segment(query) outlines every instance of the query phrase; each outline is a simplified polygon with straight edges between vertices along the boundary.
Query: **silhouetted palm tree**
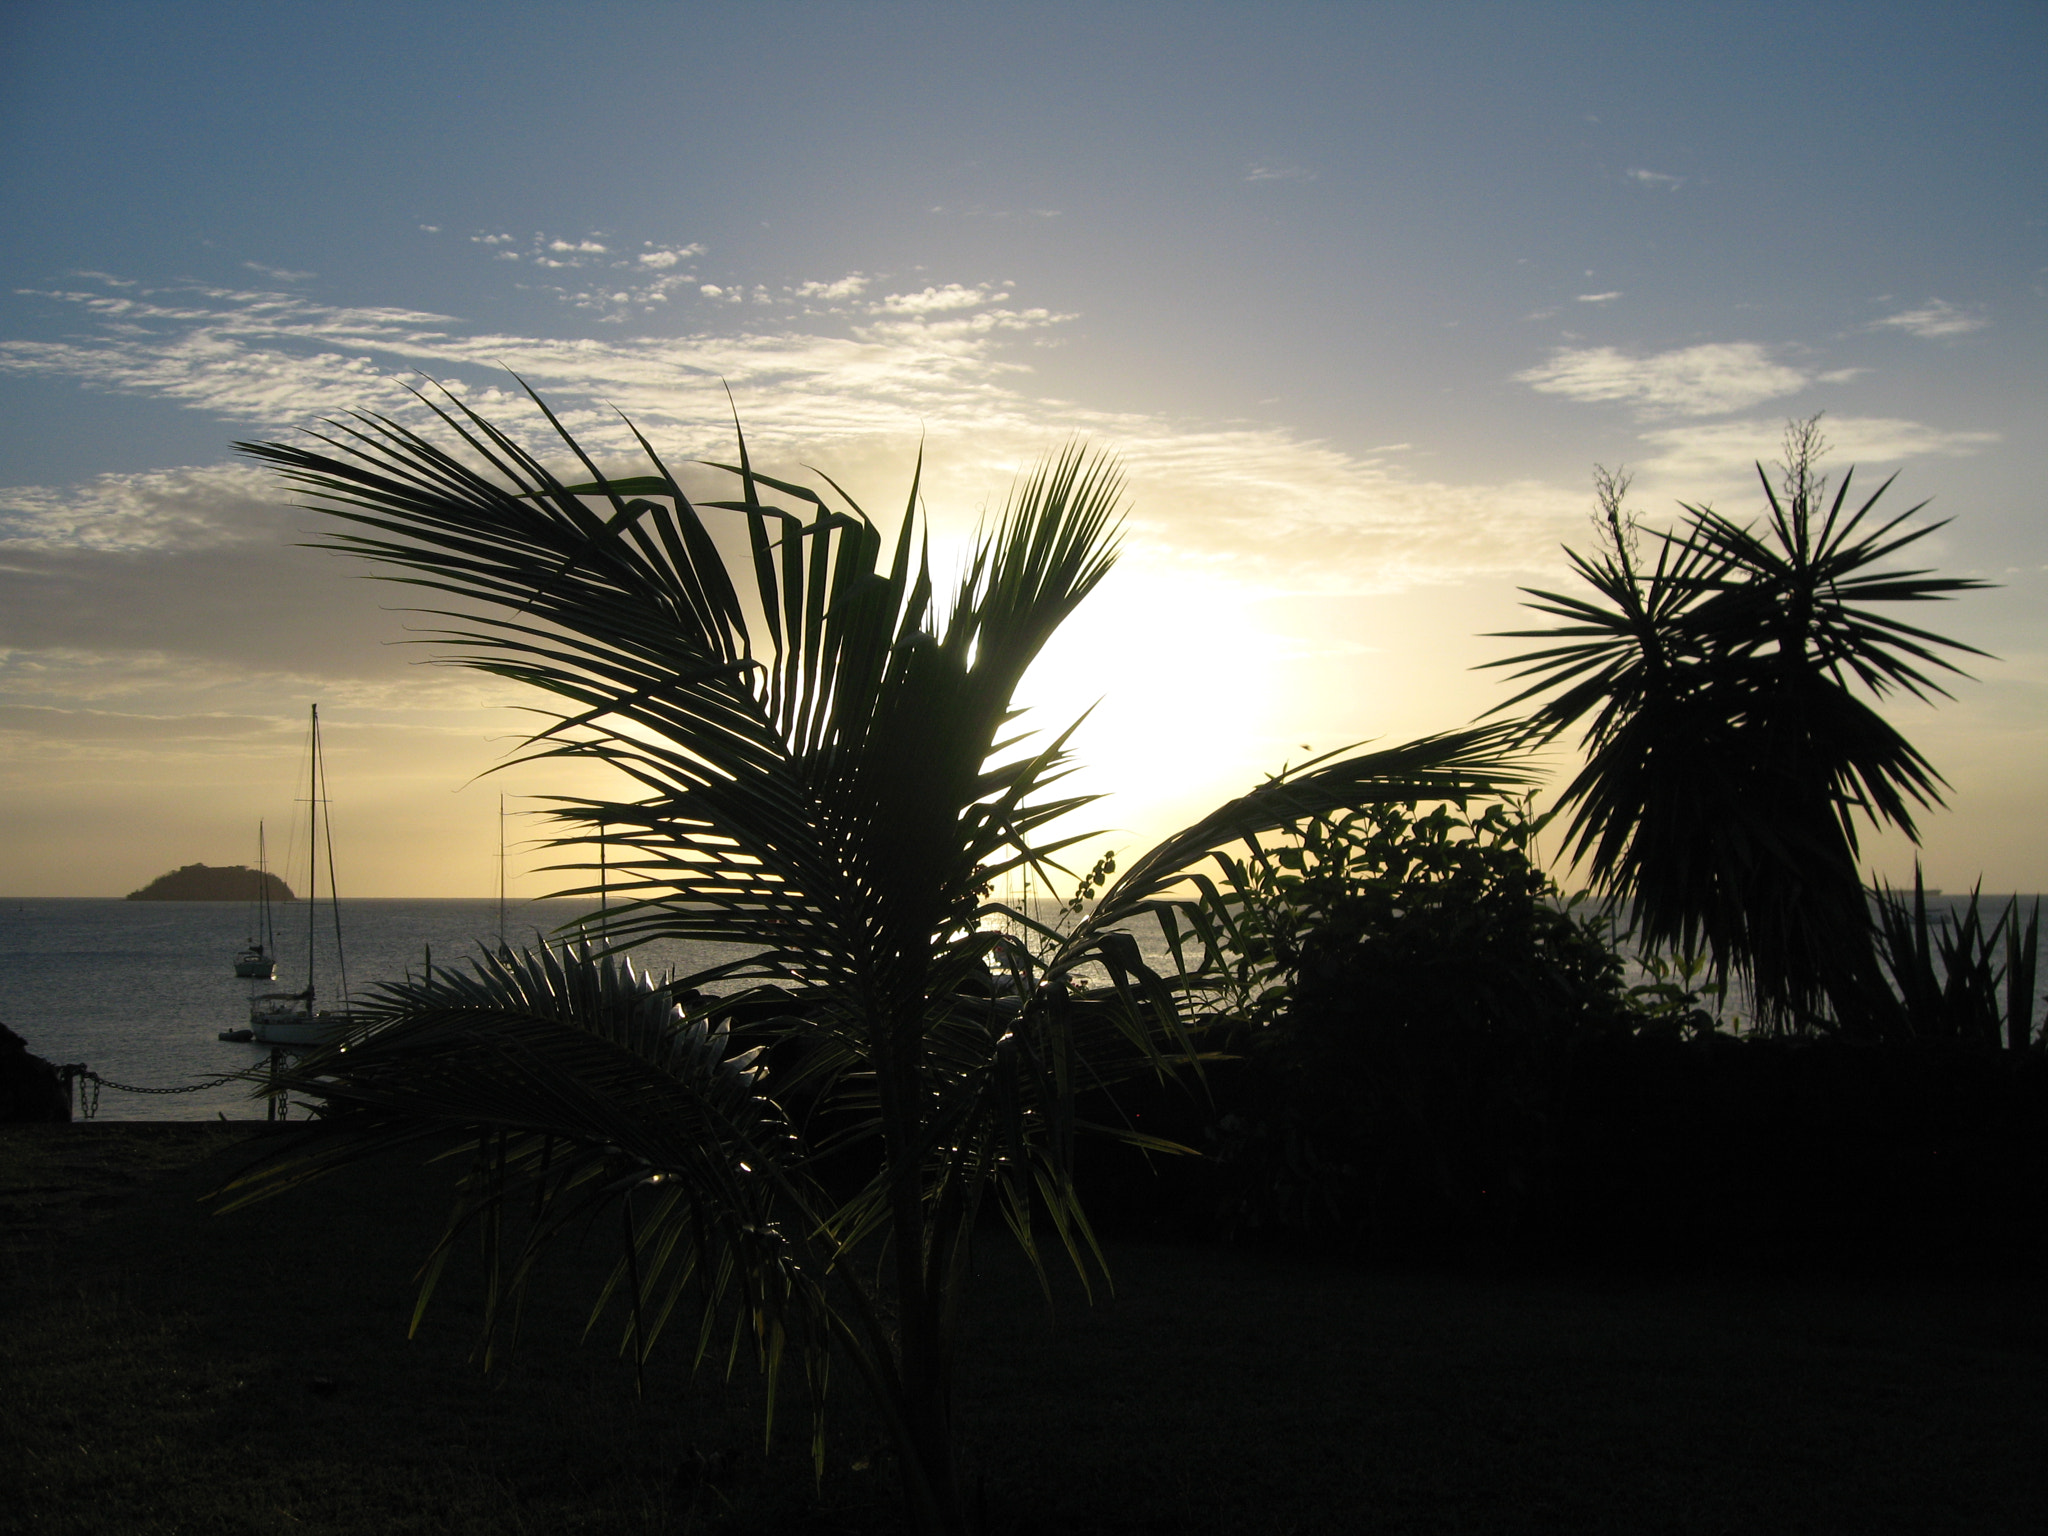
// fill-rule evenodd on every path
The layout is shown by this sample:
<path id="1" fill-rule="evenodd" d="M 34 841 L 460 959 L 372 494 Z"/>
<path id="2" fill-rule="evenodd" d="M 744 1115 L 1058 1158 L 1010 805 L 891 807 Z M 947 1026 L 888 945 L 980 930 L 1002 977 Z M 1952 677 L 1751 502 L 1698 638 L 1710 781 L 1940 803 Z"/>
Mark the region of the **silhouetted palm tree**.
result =
<path id="1" fill-rule="evenodd" d="M 1108 462 L 1071 450 L 1027 477 L 941 603 L 916 530 L 916 481 L 892 550 L 861 509 L 756 471 L 740 439 L 734 499 L 695 505 L 643 438 L 651 473 L 610 477 L 555 423 L 585 476 L 570 484 L 466 407 L 436 408 L 459 441 L 451 451 L 386 418 L 356 417 L 303 446 L 242 445 L 355 529 L 326 546 L 398 568 L 398 579 L 461 602 L 439 635 L 456 663 L 532 684 L 560 701 L 529 755 L 595 758 L 634 781 L 633 798 L 560 801 L 564 844 L 601 838 L 632 899 L 601 930 L 609 947 L 662 937 L 745 946 L 750 958 L 660 985 L 585 947 L 497 956 L 386 990 L 369 1033 L 299 1064 L 289 1084 L 356 1132 L 258 1176 L 251 1197 L 393 1145 L 458 1134 L 478 1149 L 457 1218 L 481 1223 L 515 1290 L 549 1240 L 604 1201 L 623 1209 L 618 1273 L 636 1362 L 678 1306 L 701 1354 L 720 1318 L 772 1373 L 791 1356 L 820 1391 L 828 1355 L 863 1378 L 896 1442 L 913 1526 L 935 1532 L 961 1526 L 949 1411 L 950 1355 L 970 1236 L 992 1206 L 1036 1266 L 1046 1226 L 1085 1280 L 1101 1265 L 1069 1171 L 1079 1130 L 1076 1109 L 1078 1091 L 1188 1062 L 1181 1004 L 1191 977 L 1148 968 L 1124 926 L 1150 912 L 1173 924 L 1173 887 L 1206 853 L 1307 815 L 1375 799 L 1459 797 L 1525 779 L 1502 761 L 1512 728 L 1479 728 L 1281 775 L 1138 859 L 1082 922 L 1033 949 L 984 924 L 991 882 L 1074 841 L 1041 839 L 1083 800 L 1046 793 L 1066 771 L 1068 733 L 1024 748 L 1011 695 L 1047 638 L 1111 567 L 1118 477 Z M 761 984 L 734 1000 L 695 992 L 717 981 Z"/>
<path id="2" fill-rule="evenodd" d="M 1958 673 L 1940 649 L 1982 652 L 1875 612 L 1869 605 L 1942 599 L 1984 582 L 1873 568 L 1943 525 L 1903 528 L 1925 502 L 1878 523 L 1871 514 L 1892 480 L 1851 510 L 1851 470 L 1829 501 L 1816 463 L 1824 449 L 1815 420 L 1792 424 L 1779 486 L 1758 466 L 1768 506 L 1760 528 L 1690 504 L 1676 533 L 1649 533 L 1655 554 L 1646 557 L 1622 503 L 1627 481 L 1599 475 L 1606 547 L 1593 557 L 1566 551 L 1592 596 L 1530 590 L 1531 607 L 1564 623 L 1510 634 L 1551 643 L 1500 662 L 1528 685 L 1501 709 L 1547 694 L 1529 719 L 1536 738 L 1549 741 L 1578 725 L 1587 761 L 1560 799 L 1574 811 L 1566 842 L 1597 886 L 1632 904 L 1638 933 L 1649 945 L 1711 949 L 1718 962 L 1748 979 L 1763 1022 L 1775 1026 L 1822 1023 L 1829 1008 L 1844 1027 L 1872 1028 L 1887 1010 L 1859 868 L 1858 819 L 1915 833 L 1913 809 L 1941 804 L 1939 774 L 1869 702 L 1900 690 L 1922 699 L 1947 692 L 1923 668 Z"/>

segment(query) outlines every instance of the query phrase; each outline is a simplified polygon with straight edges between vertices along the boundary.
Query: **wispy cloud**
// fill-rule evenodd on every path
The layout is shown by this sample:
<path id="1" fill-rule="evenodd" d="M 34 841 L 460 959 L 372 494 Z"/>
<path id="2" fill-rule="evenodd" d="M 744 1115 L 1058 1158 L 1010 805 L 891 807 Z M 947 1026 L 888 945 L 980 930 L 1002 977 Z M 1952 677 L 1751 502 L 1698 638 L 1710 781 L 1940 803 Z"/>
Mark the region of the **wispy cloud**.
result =
<path id="1" fill-rule="evenodd" d="M 855 298 L 865 292 L 871 281 L 865 274 L 854 272 L 832 282 L 807 281 L 797 285 L 791 290 L 799 300 L 834 301 Z"/>
<path id="2" fill-rule="evenodd" d="M 127 555 L 174 549 L 211 550 L 274 534 L 272 485 L 264 472 L 252 465 L 224 464 L 203 468 L 175 469 L 102 475 L 82 485 L 0 487 L 0 562 L 29 550 L 73 549 Z"/>
<path id="3" fill-rule="evenodd" d="M 1315 179 L 1315 173 L 1298 165 L 1278 163 L 1254 163 L 1249 168 L 1243 179 L 1248 182 L 1285 181 L 1307 181 Z"/>
<path id="4" fill-rule="evenodd" d="M 321 305 L 299 296 L 222 289 L 82 291 L 62 295 L 100 328 L 62 341 L 0 343 L 0 370 L 167 400 L 267 431 L 284 431 L 352 407 L 416 416 L 410 385 L 431 378 L 493 415 L 533 420 L 503 371 L 511 367 L 550 397 L 572 429 L 605 452 L 631 452 L 616 406 L 681 458 L 723 450 L 727 428 L 720 379 L 731 383 L 761 450 L 833 465 L 835 473 L 896 475 L 921 436 L 962 494 L 978 497 L 1060 439 L 1078 436 L 1118 448 L 1128 467 L 1136 506 L 1133 559 L 1172 564 L 1228 557 L 1242 581 L 1267 589 L 1378 590 L 1542 565 L 1559 528 L 1577 516 L 1578 491 L 1535 483 L 1446 485 L 1305 440 L 1281 428 L 1211 427 L 1035 399 L 1025 387 L 1031 347 L 1056 336 L 1068 317 L 1017 302 L 1007 287 L 948 282 L 902 289 L 860 273 L 780 288 L 758 309 L 751 289 L 733 332 L 562 338 L 474 332 L 452 317 L 416 310 Z M 253 514 L 210 522 L 205 506 L 255 504 L 263 494 L 239 469 L 98 481 L 96 488 L 23 488 L 0 497 L 0 533 L 22 547 L 94 549 L 112 555 L 238 540 Z M 964 526 L 979 501 L 937 508 Z"/>
<path id="5" fill-rule="evenodd" d="M 1964 334 L 1981 329 L 1988 323 L 1981 311 L 1971 307 L 1958 306 L 1937 298 L 1919 307 L 1902 311 L 1873 322 L 1870 329 L 1896 329 L 1921 337 L 1940 337 Z"/>
<path id="6" fill-rule="evenodd" d="M 1782 454 L 1784 423 L 1779 417 L 1759 417 L 1646 431 L 1641 436 L 1652 452 L 1639 466 L 1641 486 L 1668 489 L 1689 499 L 1709 498 L 1729 492 L 1750 493 L 1756 488 L 1755 463 L 1773 464 Z M 1996 432 L 1939 428 L 1901 418 L 1827 415 L 1823 422 L 1831 466 L 1886 469 L 1927 457 L 1961 457 L 1974 454 L 2001 440 Z"/>
<path id="7" fill-rule="evenodd" d="M 636 254 L 633 259 L 639 267 L 651 270 L 665 271 L 674 267 L 680 262 L 703 253 L 704 247 L 700 244 L 692 244 L 679 247 L 656 247 L 649 241 L 646 248 Z"/>
<path id="8" fill-rule="evenodd" d="M 573 432 L 623 464 L 635 454 L 616 407 L 679 461 L 723 452 L 729 427 L 720 379 L 732 385 L 759 452 L 785 465 L 820 464 L 850 486 L 893 486 L 920 439 L 930 459 L 938 528 L 970 527 L 986 494 L 1055 442 L 1078 436 L 1116 449 L 1132 489 L 1131 563 L 1186 574 L 1226 563 L 1234 583 L 1257 591 L 1370 592 L 1545 569 L 1584 513 L 1582 488 L 1536 481 L 1447 484 L 1374 452 L 1351 454 L 1278 427 L 1209 425 L 1037 399 L 1028 388 L 1030 348 L 1057 336 L 1067 317 L 1020 304 L 1006 286 L 951 282 L 904 288 L 860 273 L 773 290 L 750 286 L 730 332 L 568 338 L 487 333 L 429 311 L 320 305 L 302 297 L 223 290 L 81 292 L 67 296 L 102 329 L 60 342 L 0 343 L 0 369 L 166 400 L 281 432 L 355 406 L 415 417 L 409 383 L 433 378 L 491 415 L 543 430 L 502 370 L 513 368 L 549 397 Z M 38 552 L 43 564 L 19 579 L 48 592 L 54 552 L 118 562 L 240 548 L 277 524 L 270 489 L 244 468 L 218 467 L 0 493 L 0 551 Z M 1799 390 L 1809 376 L 1750 343 L 1733 343 L 1634 356 L 1609 348 L 1564 348 L 1521 380 L 1544 392 L 1627 405 L 1652 418 L 1731 413 Z M 1742 464 L 1759 428 L 1747 421 L 1648 433 L 1661 467 Z M 1842 447 L 1965 453 L 1983 439 L 1889 422 L 1881 433 L 1829 422 Z"/>
<path id="9" fill-rule="evenodd" d="M 1044 309 L 1014 306 L 999 289 L 951 284 L 865 297 L 869 279 L 856 275 L 835 281 L 731 292 L 789 316 L 731 336 L 702 331 L 677 337 L 622 336 L 611 341 L 466 332 L 454 317 L 413 310 L 322 305 L 297 295 L 215 288 L 50 292 L 99 323 L 97 333 L 52 342 L 0 341 L 0 372 L 67 377 L 104 390 L 165 398 L 233 420 L 282 429 L 346 406 L 408 410 L 409 388 L 422 374 L 462 393 L 478 378 L 499 381 L 508 365 L 548 390 L 605 397 L 655 421 L 666 419 L 690 378 L 718 378 L 779 393 L 826 388 L 865 395 L 875 419 L 933 414 L 965 386 L 980 386 L 1009 366 L 992 352 L 999 339 L 1045 333 L 1064 319 Z M 476 395 L 483 402 L 503 398 L 494 381 Z M 800 313 L 826 317 L 825 326 L 796 324 Z"/>
<path id="10" fill-rule="evenodd" d="M 890 295 L 881 300 L 881 309 L 892 314 L 930 314 L 974 309 L 1006 302 L 1012 295 L 982 285 L 968 286 L 957 284 L 947 284 L 942 286 L 928 287 L 916 293 Z"/>
<path id="11" fill-rule="evenodd" d="M 1684 185 L 1686 178 L 1638 167 L 1628 169 L 1623 177 L 1632 184 L 1645 189 L 1659 189 L 1674 192 Z"/>
<path id="12" fill-rule="evenodd" d="M 1062 217 L 1062 210 L 1051 208 L 1033 208 L 1023 209 L 992 207 L 980 204 L 962 206 L 934 205 L 927 210 L 930 214 L 940 216 L 950 215 L 968 219 L 1001 221 L 1013 219 L 1032 219 L 1047 220 Z"/>
<path id="13" fill-rule="evenodd" d="M 101 329 L 63 341 L 0 343 L 0 369 L 161 399 L 282 432 L 353 407 L 417 416 L 409 386 L 424 376 L 494 416 L 541 428 L 503 371 L 511 367 L 549 397 L 573 432 L 623 464 L 635 451 L 614 410 L 623 411 L 679 461 L 723 452 L 728 425 L 720 379 L 732 385 L 759 451 L 788 464 L 819 463 L 848 485 L 891 484 L 920 439 L 934 467 L 939 527 L 968 527 L 986 493 L 1056 441 L 1079 436 L 1119 451 L 1133 487 L 1132 561 L 1152 569 L 1194 571 L 1224 560 L 1241 586 L 1265 591 L 1376 592 L 1545 568 L 1583 513 L 1581 488 L 1536 481 L 1454 484 L 1428 478 L 1373 452 L 1352 455 L 1278 427 L 1208 425 L 1037 399 L 1028 388 L 1031 348 L 1056 337 L 1069 317 L 1021 304 L 1007 286 L 953 282 L 898 288 L 869 274 L 749 290 L 729 332 L 559 337 L 488 333 L 430 311 L 321 305 L 299 296 L 225 290 L 102 289 L 65 295 Z M 267 487 L 244 468 L 216 467 L 0 493 L 0 556 L 8 549 L 91 552 L 112 559 L 223 549 L 275 524 Z M 1649 419 L 1727 414 L 1794 393 L 1816 378 L 1748 342 L 1634 355 L 1610 348 L 1562 348 L 1520 381 L 1570 399 L 1625 404 Z M 1775 450 L 1775 431 L 1745 420 L 1648 432 L 1660 468 L 1695 473 Z M 1985 438 L 1891 421 L 1868 428 L 1830 419 L 1830 433 L 1846 452 L 1972 452 Z"/>
<path id="14" fill-rule="evenodd" d="M 1560 348 L 1544 363 L 1514 375 L 1515 380 L 1542 392 L 1584 402 L 1627 404 L 1646 416 L 1709 415 L 1735 411 L 1798 392 L 1809 383 L 1809 374 L 1777 360 L 1761 345 L 1746 342 L 1705 344 L 1637 357 L 1613 347 Z"/>
<path id="15" fill-rule="evenodd" d="M 274 718 L 254 715 L 201 714 L 156 715 L 100 710 L 0 703 L 0 735 L 107 741 L 216 741 L 275 735 L 278 723 Z"/>
<path id="16" fill-rule="evenodd" d="M 1608 304 L 1624 296 L 1620 290 L 1597 293 L 1576 295 L 1576 302 L 1588 304 Z"/>
<path id="17" fill-rule="evenodd" d="M 243 267 L 275 281 L 291 283 L 303 283 L 317 278 L 317 273 L 305 271 L 296 271 L 269 266 L 252 260 L 242 262 Z"/>

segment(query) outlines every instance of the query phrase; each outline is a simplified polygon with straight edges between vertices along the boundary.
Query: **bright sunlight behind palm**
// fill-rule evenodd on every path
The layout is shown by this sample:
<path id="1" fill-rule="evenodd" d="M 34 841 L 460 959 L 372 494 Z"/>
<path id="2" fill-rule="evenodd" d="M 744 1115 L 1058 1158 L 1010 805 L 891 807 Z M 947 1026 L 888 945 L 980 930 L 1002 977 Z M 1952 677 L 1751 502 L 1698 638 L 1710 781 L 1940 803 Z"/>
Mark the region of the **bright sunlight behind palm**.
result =
<path id="1" fill-rule="evenodd" d="M 608 478 L 552 417 L 573 483 L 459 403 L 436 411 L 455 439 L 447 448 L 379 416 L 336 423 L 311 446 L 244 445 L 353 527 L 327 546 L 384 564 L 443 601 L 447 660 L 532 684 L 558 702 L 531 752 L 599 759 L 638 786 L 632 797 L 559 803 L 563 845 L 602 840 L 636 898 L 602 930 L 609 949 L 656 937 L 746 945 L 752 958 L 660 985 L 585 947 L 512 954 L 386 990 L 362 1034 L 293 1068 L 291 1089 L 323 1100 L 328 1123 L 353 1130 L 253 1176 L 247 1199 L 394 1145 L 464 1139 L 477 1157 L 450 1231 L 480 1221 L 515 1294 L 542 1248 L 598 1204 L 623 1208 L 619 1292 L 636 1361 L 680 1308 L 700 1356 L 724 1328 L 773 1374 L 793 1355 L 819 1397 L 829 1356 L 865 1381 L 895 1439 L 912 1525 L 930 1532 L 961 1527 L 949 1405 L 951 1339 L 973 1235 L 997 1218 L 1037 1265 L 1045 1229 L 1085 1279 L 1101 1265 L 1070 1175 L 1074 1136 L 1096 1130 L 1146 1143 L 1132 1128 L 1079 1123 L 1076 1097 L 1133 1075 L 1192 1066 L 1188 1011 L 1210 952 L 1176 890 L 1207 855 L 1312 815 L 1375 800 L 1458 798 L 1527 782 L 1507 761 L 1512 727 L 1480 727 L 1280 774 L 1138 859 L 1070 929 L 1040 928 L 1028 943 L 991 924 L 990 883 L 1077 840 L 1048 830 L 1084 802 L 1057 792 L 1072 731 L 1026 745 L 1011 696 L 1046 639 L 1100 581 L 1113 559 L 1118 476 L 1108 460 L 1070 449 L 1025 478 L 942 601 L 922 544 L 915 476 L 893 548 L 859 506 L 759 473 L 739 440 L 735 498 L 696 506 L 643 438 L 650 473 Z M 1165 974 L 1145 964 L 1128 924 L 1159 922 L 1184 963 Z"/>

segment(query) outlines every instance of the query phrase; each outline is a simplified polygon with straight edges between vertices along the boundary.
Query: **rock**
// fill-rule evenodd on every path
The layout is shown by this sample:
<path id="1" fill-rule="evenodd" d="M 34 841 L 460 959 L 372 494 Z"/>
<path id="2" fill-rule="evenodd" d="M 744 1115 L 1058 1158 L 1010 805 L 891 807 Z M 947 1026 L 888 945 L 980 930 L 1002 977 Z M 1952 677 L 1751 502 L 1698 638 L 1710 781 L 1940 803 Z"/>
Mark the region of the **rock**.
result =
<path id="1" fill-rule="evenodd" d="M 0 1123 L 25 1122 L 68 1122 L 72 1117 L 69 1095 L 54 1065 L 28 1052 L 25 1039 L 0 1023 Z"/>

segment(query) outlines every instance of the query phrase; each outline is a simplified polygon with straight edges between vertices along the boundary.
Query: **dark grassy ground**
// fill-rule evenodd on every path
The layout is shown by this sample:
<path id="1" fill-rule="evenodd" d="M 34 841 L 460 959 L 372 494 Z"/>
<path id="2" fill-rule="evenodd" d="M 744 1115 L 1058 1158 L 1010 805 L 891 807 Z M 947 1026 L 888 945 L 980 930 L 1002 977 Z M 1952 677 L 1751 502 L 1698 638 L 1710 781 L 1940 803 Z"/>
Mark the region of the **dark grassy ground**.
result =
<path id="1" fill-rule="evenodd" d="M 993 1532 L 2035 1532 L 2048 1528 L 2048 1319 L 2040 1286 L 1772 1278 L 1494 1277 L 1353 1269 L 1187 1247 L 1116 1245 L 1117 1300 L 1092 1312 L 1069 1297 L 1051 1328 L 1033 1287 L 991 1244 L 963 1352 L 961 1418 L 974 1485 Z M 755 1383 L 689 1380 L 679 1353 L 656 1354 L 643 1399 L 610 1347 L 615 1334 L 577 1344 L 595 1266 L 536 1296 L 517 1357 L 485 1376 L 469 1361 L 476 1293 L 454 1273 L 418 1341 L 405 1341 L 412 1270 L 441 1218 L 443 1175 L 388 1164 L 232 1217 L 210 1217 L 194 1201 L 262 1140 L 232 1127 L 103 1125 L 1 1129 L 0 1529 L 42 1532 L 870 1532 L 892 1528 L 887 1462 L 844 1381 L 823 1486 L 813 1484 L 798 1412 L 764 1455 Z"/>

